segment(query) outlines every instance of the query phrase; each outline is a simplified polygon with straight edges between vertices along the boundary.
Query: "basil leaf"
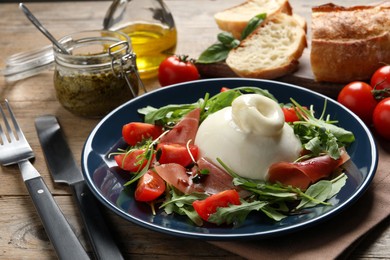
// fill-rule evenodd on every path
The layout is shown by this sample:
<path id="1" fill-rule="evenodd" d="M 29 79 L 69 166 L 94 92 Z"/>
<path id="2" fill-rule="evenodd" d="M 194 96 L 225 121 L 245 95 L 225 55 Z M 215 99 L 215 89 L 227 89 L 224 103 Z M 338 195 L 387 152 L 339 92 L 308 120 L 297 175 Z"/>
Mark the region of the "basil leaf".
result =
<path id="1" fill-rule="evenodd" d="M 217 35 L 218 40 L 228 48 L 229 48 L 229 50 L 234 48 L 238 46 L 240 43 L 240 41 L 234 38 L 232 34 L 228 32 L 222 32 Z"/>
<path id="2" fill-rule="evenodd" d="M 207 64 L 214 63 L 226 60 L 227 57 L 230 50 L 227 46 L 222 43 L 217 43 L 212 45 L 203 52 L 201 54 L 197 60 L 196 63 L 202 63 Z"/>
<path id="3" fill-rule="evenodd" d="M 202 52 L 196 62 L 197 63 L 207 64 L 225 61 L 231 49 L 238 47 L 240 43 L 240 40 L 234 38 L 232 34 L 228 32 L 222 32 L 217 35 L 218 42 L 212 45 Z M 247 25 L 244 29 L 242 34 L 241 39 L 245 38 L 257 28 L 266 18 L 266 13 L 261 14 L 257 15 L 250 20 Z"/>
<path id="4" fill-rule="evenodd" d="M 241 35 L 241 40 L 245 39 L 245 38 L 253 32 L 266 18 L 266 13 L 261 13 L 263 14 L 259 14 L 250 19 L 250 20 L 247 25 L 244 29 Z"/>

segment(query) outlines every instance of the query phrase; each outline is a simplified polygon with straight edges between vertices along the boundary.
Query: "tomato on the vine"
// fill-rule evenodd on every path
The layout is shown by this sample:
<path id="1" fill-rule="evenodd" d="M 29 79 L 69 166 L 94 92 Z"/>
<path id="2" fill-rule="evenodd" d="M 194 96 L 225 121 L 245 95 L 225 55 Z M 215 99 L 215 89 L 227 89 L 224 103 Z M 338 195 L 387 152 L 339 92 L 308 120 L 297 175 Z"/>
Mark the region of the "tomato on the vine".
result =
<path id="1" fill-rule="evenodd" d="M 348 84 L 341 90 L 338 96 L 337 101 L 342 104 L 348 108 L 364 121 L 367 125 L 371 124 L 373 112 L 377 104 L 377 101 L 374 96 L 372 92 L 373 88 L 368 84 L 364 82 L 359 81 L 355 81 Z"/>
<path id="2" fill-rule="evenodd" d="M 163 60 L 159 66 L 158 73 L 158 79 L 161 86 L 165 86 L 183 82 L 195 80 L 199 79 L 199 73 L 196 67 L 191 60 L 188 60 L 188 56 L 183 56 L 173 55 L 175 56 L 170 56 Z"/>
<path id="3" fill-rule="evenodd" d="M 386 97 L 390 97 L 390 65 L 386 65 L 381 67 L 377 70 L 375 72 L 372 76 L 371 78 L 370 85 L 377 91 L 382 91 L 382 96 Z M 384 93 L 383 90 L 387 90 Z"/>
<path id="4" fill-rule="evenodd" d="M 388 140 L 390 140 L 390 97 L 389 97 L 380 101 L 376 107 L 373 113 L 373 123 L 374 127 L 379 134 L 383 137 Z"/>

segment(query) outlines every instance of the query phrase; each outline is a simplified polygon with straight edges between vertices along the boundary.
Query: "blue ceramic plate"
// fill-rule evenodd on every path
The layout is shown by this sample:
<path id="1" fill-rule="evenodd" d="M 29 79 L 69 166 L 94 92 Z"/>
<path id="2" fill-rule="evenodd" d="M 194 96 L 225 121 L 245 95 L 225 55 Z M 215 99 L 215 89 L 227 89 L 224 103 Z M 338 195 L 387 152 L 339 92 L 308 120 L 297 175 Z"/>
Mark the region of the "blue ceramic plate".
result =
<path id="1" fill-rule="evenodd" d="M 235 79 L 220 79 L 202 80 L 165 87 L 143 95 L 130 101 L 116 109 L 104 118 L 91 133 L 85 144 L 82 155 L 82 167 L 85 178 L 90 188 L 97 198 L 108 208 L 123 218 L 141 226 L 156 231 L 178 236 L 211 240 L 221 240 L 251 238 L 264 238 L 288 233 L 306 228 L 335 216 L 341 211 L 353 203 L 358 202 L 359 197 L 364 193 L 372 180 L 377 166 L 377 151 L 372 135 L 362 121 L 345 108 L 334 101 L 322 95 L 294 85 L 265 80 Z M 265 220 L 257 214 L 250 215 L 243 225 L 235 228 L 208 224 L 202 227 L 195 226 L 186 217 L 174 215 L 167 215 L 162 211 L 153 216 L 148 205 L 136 202 L 133 197 L 133 190 L 125 189 L 123 185 L 128 179 L 127 175 L 118 170 L 114 161 L 107 156 L 119 147 L 125 147 L 121 138 L 121 130 L 123 125 L 131 121 L 140 121 L 141 119 L 137 113 L 137 109 L 150 105 L 155 107 L 159 107 L 169 104 L 195 103 L 199 98 L 203 98 L 206 92 L 213 95 L 219 92 L 222 87 L 236 88 L 241 86 L 254 86 L 268 90 L 281 102 L 287 103 L 291 97 L 304 105 L 313 104 L 316 110 L 322 111 L 324 100 L 328 99 L 327 112 L 333 119 L 337 119 L 341 127 L 353 131 L 357 140 L 348 148 L 348 152 L 352 159 L 353 163 L 349 165 L 349 177 L 347 183 L 338 195 L 331 199 L 332 206 L 318 206 L 312 209 L 306 214 L 290 216 L 277 223 Z"/>

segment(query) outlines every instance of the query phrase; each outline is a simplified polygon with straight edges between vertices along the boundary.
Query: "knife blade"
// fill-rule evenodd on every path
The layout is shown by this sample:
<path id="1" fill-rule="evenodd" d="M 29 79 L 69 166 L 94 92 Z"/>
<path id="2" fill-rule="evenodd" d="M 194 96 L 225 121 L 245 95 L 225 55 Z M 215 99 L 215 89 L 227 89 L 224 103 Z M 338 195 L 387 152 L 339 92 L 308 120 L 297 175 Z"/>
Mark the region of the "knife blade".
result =
<path id="1" fill-rule="evenodd" d="M 89 189 L 68 145 L 59 123 L 56 117 L 51 115 L 47 115 L 36 118 L 35 125 L 38 135 L 46 160 L 47 166 L 55 183 L 64 183 L 69 185 L 76 200 L 84 224 L 95 255 L 97 259 L 124 259 L 108 228 L 101 211 L 100 211 L 98 202 Z"/>

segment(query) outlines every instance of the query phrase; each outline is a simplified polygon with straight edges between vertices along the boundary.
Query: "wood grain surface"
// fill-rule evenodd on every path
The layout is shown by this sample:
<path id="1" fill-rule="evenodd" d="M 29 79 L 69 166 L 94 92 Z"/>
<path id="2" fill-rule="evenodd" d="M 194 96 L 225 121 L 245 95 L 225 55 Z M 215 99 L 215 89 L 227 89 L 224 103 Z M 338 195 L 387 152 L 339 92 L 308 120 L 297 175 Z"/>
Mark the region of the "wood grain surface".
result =
<path id="1" fill-rule="evenodd" d="M 57 102 L 52 81 L 53 71 L 46 71 L 36 76 L 10 84 L 0 77 L 0 100 L 7 98 L 10 102 L 20 124 L 36 155 L 34 164 L 43 177 L 73 228 L 91 254 L 91 249 L 86 240 L 86 235 L 68 186 L 54 184 L 48 172 L 34 126 L 35 117 L 47 114 L 53 114 L 59 118 L 75 158 L 80 163 L 82 147 L 89 133 L 99 121 L 95 119 L 87 119 L 77 117 L 68 112 Z M 56 259 L 55 254 L 29 196 L 16 166 L 0 167 L 0 259 Z M 205 259 L 240 259 L 240 257 L 203 241 L 179 238 L 147 230 L 126 221 L 103 207 L 104 213 L 122 251 L 126 259 L 133 258 L 151 259 L 149 258 L 170 259 L 175 257 Z M 195 58 L 206 48 L 216 41 L 216 36 L 219 31 L 213 19 L 213 13 L 242 2 L 238 0 L 165 0 L 167 5 L 173 13 L 178 31 L 178 40 L 177 53 L 190 55 Z M 65 2 L 28 3 L 28 7 L 57 38 L 76 31 L 101 28 L 104 15 L 111 2 L 107 1 Z M 48 40 L 30 23 L 18 8 L 18 3 L 0 3 L 0 68 L 4 67 L 6 58 L 12 54 L 45 46 L 49 44 Z M 360 243 L 358 247 L 353 249 L 349 258 L 354 259 L 390 259 L 390 234 L 389 221 L 382 223 Z M 331 96 L 336 96 L 341 86 L 330 86 L 316 83 L 309 79 L 295 75 L 281 80 L 308 87 L 312 87 Z M 312 5 L 324 3 L 329 1 L 320 1 L 290 0 L 293 10 L 309 19 Z M 367 0 L 333 1 L 346 5 L 366 4 L 372 2 Z M 144 82 L 149 90 L 160 87 L 157 80 L 153 79 Z"/>

